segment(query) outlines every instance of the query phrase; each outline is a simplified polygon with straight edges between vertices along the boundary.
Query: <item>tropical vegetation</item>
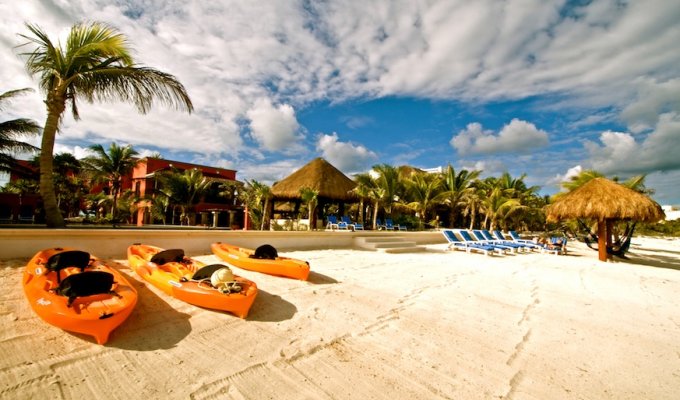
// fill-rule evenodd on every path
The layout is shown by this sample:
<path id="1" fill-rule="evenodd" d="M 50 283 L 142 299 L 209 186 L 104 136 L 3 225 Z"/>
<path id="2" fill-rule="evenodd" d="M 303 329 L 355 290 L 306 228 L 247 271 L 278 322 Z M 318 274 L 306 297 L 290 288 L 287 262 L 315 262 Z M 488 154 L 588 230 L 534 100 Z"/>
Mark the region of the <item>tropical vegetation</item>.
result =
<path id="1" fill-rule="evenodd" d="M 28 41 L 23 45 L 33 47 L 22 55 L 26 57 L 26 66 L 30 75 L 38 76 L 40 89 L 46 94 L 47 117 L 42 134 L 40 165 L 40 191 L 44 204 L 46 223 L 48 227 L 64 227 L 64 220 L 57 203 L 53 177 L 53 152 L 56 136 L 68 104 L 75 120 L 80 118 L 77 105 L 81 100 L 86 102 L 120 100 L 134 104 L 141 113 L 147 113 L 155 100 L 191 112 L 193 105 L 183 85 L 172 75 L 150 68 L 136 65 L 131 54 L 131 50 L 126 37 L 114 28 L 99 22 L 77 24 L 72 27 L 64 45 L 53 42 L 45 32 L 36 25 L 27 24 L 30 35 L 20 35 Z"/>
<path id="2" fill-rule="evenodd" d="M 40 135 L 40 126 L 35 122 L 29 119 L 23 118 L 16 118 L 9 120 L 0 122 L 0 171 L 10 171 L 15 163 L 15 159 L 13 155 L 20 152 L 35 152 L 40 149 L 22 140 L 24 137 Z M 0 111 L 4 110 L 6 104 L 10 102 L 14 97 L 32 91 L 26 87 L 25 89 L 12 90 L 0 94 Z"/>

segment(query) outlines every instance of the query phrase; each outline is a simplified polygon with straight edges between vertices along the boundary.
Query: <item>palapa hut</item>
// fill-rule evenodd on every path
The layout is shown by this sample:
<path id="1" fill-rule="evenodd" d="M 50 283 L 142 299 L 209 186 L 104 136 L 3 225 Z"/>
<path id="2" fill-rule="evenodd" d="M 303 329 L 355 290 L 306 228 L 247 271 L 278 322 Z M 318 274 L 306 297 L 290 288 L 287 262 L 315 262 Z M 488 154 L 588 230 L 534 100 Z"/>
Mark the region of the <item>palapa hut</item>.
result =
<path id="1" fill-rule="evenodd" d="M 316 158 L 287 177 L 273 184 L 272 189 L 272 194 L 274 199 L 273 204 L 277 201 L 295 201 L 297 210 L 301 198 L 300 189 L 307 187 L 318 192 L 318 209 L 321 210 L 324 204 L 335 203 L 340 203 L 342 210 L 342 205 L 346 202 L 352 202 L 356 200 L 353 190 L 356 185 L 356 183 L 332 165 L 322 158 Z M 310 225 L 314 222 L 310 220 Z"/>
<path id="2" fill-rule="evenodd" d="M 660 205 L 647 196 L 605 178 L 595 178 L 580 187 L 566 194 L 547 207 L 546 212 L 548 221 L 556 221 L 561 219 L 580 218 L 596 219 L 598 223 L 598 244 L 599 260 L 604 261 L 608 260 L 607 247 L 612 245 L 611 233 L 614 220 L 631 220 L 647 222 L 654 222 L 664 219 L 665 215 Z"/>

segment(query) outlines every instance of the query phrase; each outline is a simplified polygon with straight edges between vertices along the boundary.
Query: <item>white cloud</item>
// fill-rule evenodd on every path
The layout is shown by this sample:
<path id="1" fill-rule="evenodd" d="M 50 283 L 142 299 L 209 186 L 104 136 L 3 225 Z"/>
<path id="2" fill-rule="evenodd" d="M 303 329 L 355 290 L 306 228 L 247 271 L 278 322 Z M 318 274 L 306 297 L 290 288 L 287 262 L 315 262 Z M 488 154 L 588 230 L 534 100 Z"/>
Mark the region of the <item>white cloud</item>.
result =
<path id="1" fill-rule="evenodd" d="M 489 154 L 513 152 L 522 153 L 526 153 L 538 148 L 546 146 L 549 142 L 547 132 L 536 128 L 534 124 L 523 121 L 514 118 L 510 123 L 505 125 L 496 136 L 492 130 L 483 130 L 481 123 L 471 123 L 467 125 L 466 129 L 462 130 L 452 137 L 450 141 L 451 146 L 455 148 L 460 155 L 477 154 Z"/>
<path id="2" fill-rule="evenodd" d="M 648 136 L 638 143 L 630 133 L 614 132 L 608 131 L 601 134 L 600 139 L 600 144 L 590 141 L 584 142 L 584 146 L 589 153 L 593 168 L 606 174 L 637 174 L 680 169 L 680 114 L 672 113 L 667 113 L 660 116 L 659 120 L 654 129 Z"/>
<path id="3" fill-rule="evenodd" d="M 340 170 L 347 173 L 352 173 L 366 170 L 371 164 L 377 160 L 377 154 L 361 145 L 356 145 L 352 143 L 339 141 L 337 133 L 332 133 L 331 135 L 323 134 L 319 135 L 316 146 L 317 150 L 321 151 L 323 158 Z"/>
<path id="4" fill-rule="evenodd" d="M 0 2 L 0 51 L 4 56 L 0 69 L 0 91 L 36 85 L 26 74 L 15 46 L 23 41 L 16 33 L 27 33 L 22 21 L 37 22 L 53 37 L 63 37 L 73 22 L 98 19 L 112 24 L 130 37 L 138 62 L 175 75 L 187 88 L 197 111 L 191 115 L 157 107 L 144 117 L 125 104 L 80 104 L 82 120 L 75 123 L 67 116 L 56 143 L 123 141 L 138 146 L 155 146 L 161 151 L 192 153 L 210 159 L 259 160 L 261 165 L 275 162 L 291 143 L 302 148 L 302 133 L 307 131 L 296 118 L 309 104 L 320 101 L 332 103 L 385 96 L 453 100 L 472 105 L 537 96 L 541 107 L 557 106 L 564 115 L 575 109 L 584 115 L 593 109 L 594 117 L 582 120 L 579 129 L 587 129 L 586 125 L 621 120 L 647 160 L 636 154 L 633 165 L 642 170 L 657 165 L 667 168 L 678 168 L 667 153 L 675 148 L 662 128 L 673 124 L 659 118 L 659 114 L 680 114 L 678 66 L 680 53 L 675 50 L 680 39 L 680 2 L 672 1 L 619 2 L 611 0 L 596 0 L 575 8 L 574 2 L 534 0 L 515 2 L 444 0 L 417 3 L 409 0 L 373 1 L 284 2 L 178 1 L 113 2 L 102 0 L 38 1 Z M 456 140 L 462 154 L 495 154 L 499 151 L 517 151 L 548 143 L 542 131 L 519 122 L 496 133 L 469 125 Z M 607 163 L 605 153 L 617 158 L 628 138 L 613 134 L 591 147 L 595 163 L 611 169 L 622 163 Z M 44 124 L 45 110 L 41 93 L 32 94 L 21 114 Z M 371 122 L 367 119 L 345 120 L 352 129 Z M 556 132 L 551 135 L 551 144 L 560 143 Z M 243 140 L 250 133 L 257 146 Z"/>
<path id="5" fill-rule="evenodd" d="M 552 177 L 547 179 L 545 183 L 547 185 L 552 185 L 560 187 L 563 182 L 570 181 L 572 177 L 578 176 L 583 170 L 582 165 L 578 165 L 568 169 L 565 174 L 558 174 Z"/>
<path id="6" fill-rule="evenodd" d="M 300 147 L 299 141 L 305 138 L 299 132 L 300 127 L 292 107 L 286 104 L 275 106 L 267 99 L 259 99 L 247 113 L 250 123 L 251 136 L 259 143 L 262 148 L 268 151 L 280 151 L 287 153 L 298 151 Z"/>
<path id="7" fill-rule="evenodd" d="M 60 144 L 55 144 L 54 150 L 54 154 L 58 154 L 65 153 L 72 154 L 75 158 L 79 160 L 87 157 L 96 155 L 89 148 L 76 145 L 75 146 L 71 146 Z M 102 145 L 107 149 L 109 147 Z"/>

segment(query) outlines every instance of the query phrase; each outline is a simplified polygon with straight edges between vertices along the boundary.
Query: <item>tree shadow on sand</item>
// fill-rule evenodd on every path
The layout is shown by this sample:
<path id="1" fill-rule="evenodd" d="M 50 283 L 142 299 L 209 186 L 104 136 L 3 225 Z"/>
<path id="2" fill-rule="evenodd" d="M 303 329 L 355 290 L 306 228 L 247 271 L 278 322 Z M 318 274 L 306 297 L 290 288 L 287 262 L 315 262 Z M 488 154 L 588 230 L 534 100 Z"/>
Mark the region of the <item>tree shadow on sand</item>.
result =
<path id="1" fill-rule="evenodd" d="M 680 271 L 680 261 L 678 258 L 662 254 L 637 254 L 628 252 L 625 259 L 614 257 L 617 262 L 635 265 L 641 265 L 659 268 L 671 269 Z"/>
<path id="2" fill-rule="evenodd" d="M 278 322 L 291 319 L 297 311 L 297 307 L 281 297 L 270 293 L 259 288 L 258 291 L 257 296 L 252 306 L 246 319 L 248 321 L 273 322 Z"/>
<path id="3" fill-rule="evenodd" d="M 120 270 L 125 266 L 112 261 L 109 265 L 114 266 L 131 284 L 138 291 L 138 301 L 130 317 L 120 326 L 111 333 L 110 339 L 106 346 L 129 350 L 148 351 L 173 348 L 191 332 L 191 326 L 189 322 L 190 315 L 177 311 L 169 303 L 147 287 L 147 283 L 136 279 Z"/>
<path id="4" fill-rule="evenodd" d="M 319 272 L 310 271 L 307 282 L 314 284 L 332 284 L 339 283 L 337 280 L 329 276 L 318 273 Z"/>

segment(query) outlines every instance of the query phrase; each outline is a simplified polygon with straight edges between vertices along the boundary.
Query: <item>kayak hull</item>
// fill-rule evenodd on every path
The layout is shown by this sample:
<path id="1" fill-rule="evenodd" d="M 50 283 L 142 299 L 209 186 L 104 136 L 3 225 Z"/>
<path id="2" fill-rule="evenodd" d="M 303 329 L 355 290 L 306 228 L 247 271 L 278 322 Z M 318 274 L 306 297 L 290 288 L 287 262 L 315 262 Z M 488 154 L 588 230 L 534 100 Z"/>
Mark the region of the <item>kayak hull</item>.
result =
<path id="1" fill-rule="evenodd" d="M 56 254 L 74 250 L 70 248 L 50 248 L 38 252 L 29 262 L 24 271 L 22 283 L 25 295 L 31 307 L 38 316 L 46 322 L 67 331 L 93 336 L 98 344 L 104 344 L 108 341 L 110 333 L 127 319 L 137 303 L 137 292 L 129 282 L 115 269 L 103 263 L 95 257 L 91 257 L 90 264 L 83 270 L 76 267 L 67 267 L 58 272 L 49 270 L 46 265 L 47 261 Z M 69 306 L 69 297 L 56 293 L 59 282 L 72 275 L 92 271 L 100 271 L 112 274 L 115 282 L 112 288 L 112 293 L 103 293 L 75 298 Z"/>
<path id="2" fill-rule="evenodd" d="M 186 257 L 184 262 L 169 262 L 159 265 L 151 261 L 152 257 L 164 249 L 154 246 L 140 244 L 129 246 L 127 253 L 129 265 L 141 278 L 171 296 L 193 305 L 206 308 L 229 312 L 241 318 L 246 318 L 257 294 L 257 286 L 254 282 L 238 276 L 233 276 L 242 288 L 241 292 L 235 293 L 223 293 L 215 289 L 207 282 L 198 282 L 190 280 L 194 273 L 206 264 Z"/>
<path id="3" fill-rule="evenodd" d="M 291 258 L 283 257 L 277 257 L 274 259 L 260 259 L 251 257 L 255 252 L 251 249 L 243 248 L 219 242 L 211 244 L 211 251 L 221 259 L 234 266 L 240 268 L 272 275 L 302 280 L 306 281 L 309 277 L 310 267 L 308 262 Z"/>

